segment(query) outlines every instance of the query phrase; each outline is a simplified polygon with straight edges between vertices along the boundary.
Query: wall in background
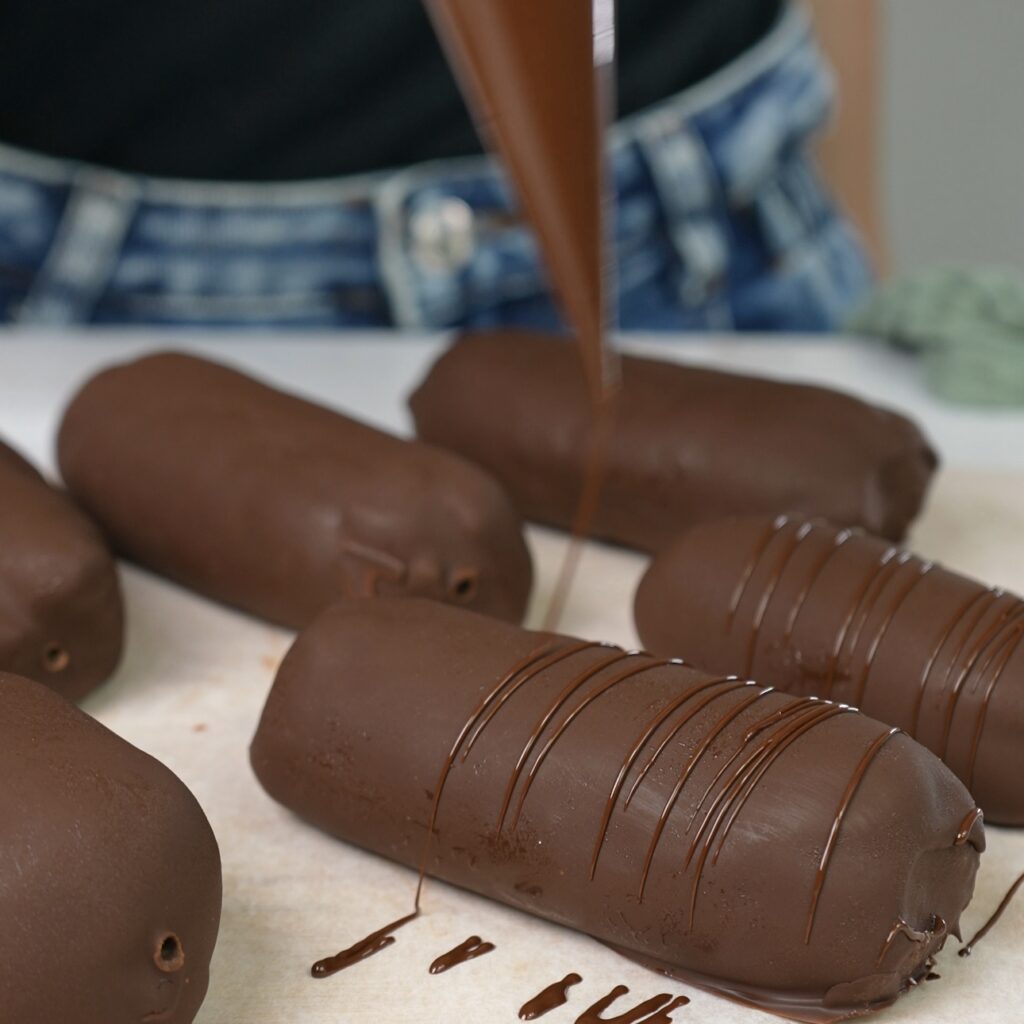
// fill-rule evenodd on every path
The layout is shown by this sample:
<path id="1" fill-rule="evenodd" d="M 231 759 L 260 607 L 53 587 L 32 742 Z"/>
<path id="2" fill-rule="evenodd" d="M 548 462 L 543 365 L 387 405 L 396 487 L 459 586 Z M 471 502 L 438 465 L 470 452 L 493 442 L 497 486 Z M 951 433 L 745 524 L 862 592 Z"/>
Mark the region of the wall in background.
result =
<path id="1" fill-rule="evenodd" d="M 1024 270 L 1024 0 L 884 0 L 884 53 L 882 174 L 892 271 L 903 272 L 938 263 L 977 262 L 1011 264 Z"/>

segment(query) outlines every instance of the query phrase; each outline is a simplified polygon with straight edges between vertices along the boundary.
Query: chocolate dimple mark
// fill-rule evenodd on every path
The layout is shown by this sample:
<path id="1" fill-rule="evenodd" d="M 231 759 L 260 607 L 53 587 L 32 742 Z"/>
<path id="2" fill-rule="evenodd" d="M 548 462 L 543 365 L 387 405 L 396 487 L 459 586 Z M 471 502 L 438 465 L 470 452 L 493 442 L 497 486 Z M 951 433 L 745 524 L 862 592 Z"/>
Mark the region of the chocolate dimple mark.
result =
<path id="1" fill-rule="evenodd" d="M 185 953 L 180 938 L 173 933 L 166 933 L 160 940 L 154 953 L 154 961 L 158 969 L 165 973 L 174 973 L 182 969 L 185 963 Z"/>
<path id="2" fill-rule="evenodd" d="M 478 589 L 478 574 L 475 569 L 465 568 L 456 571 L 451 575 L 448 586 L 449 596 L 456 601 L 462 603 L 468 603 L 476 596 Z"/>
<path id="3" fill-rule="evenodd" d="M 46 671 L 56 674 L 65 671 L 70 665 L 71 657 L 69 652 L 59 644 L 54 642 L 46 645 L 43 652 L 43 666 Z"/>

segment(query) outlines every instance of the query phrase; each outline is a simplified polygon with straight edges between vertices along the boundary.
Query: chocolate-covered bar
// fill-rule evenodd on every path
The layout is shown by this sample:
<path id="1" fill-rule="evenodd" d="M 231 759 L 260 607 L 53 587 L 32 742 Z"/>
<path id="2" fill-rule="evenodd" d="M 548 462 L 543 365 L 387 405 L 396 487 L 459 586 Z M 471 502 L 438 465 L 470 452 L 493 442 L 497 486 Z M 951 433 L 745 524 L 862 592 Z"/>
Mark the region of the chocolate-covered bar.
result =
<path id="1" fill-rule="evenodd" d="M 269 794 L 324 831 L 378 853 L 486 896 L 580 930 L 678 977 L 802 1019 L 828 1020 L 888 1004 L 920 977 L 969 902 L 984 836 L 979 813 L 965 788 L 937 758 L 910 738 L 841 705 L 789 697 L 731 677 L 714 677 L 637 652 L 522 629 L 465 611 L 413 598 L 335 604 L 300 635 L 280 669 L 250 751 L 254 771 Z"/>
<path id="2" fill-rule="evenodd" d="M 156 354 L 103 371 L 88 382 L 69 405 L 60 430 L 58 450 L 61 471 L 71 492 L 101 522 L 121 554 L 190 588 L 274 622 L 299 629 L 337 597 L 410 593 L 461 604 L 515 621 L 522 617 L 531 582 L 531 565 L 518 516 L 498 484 L 465 460 L 423 444 L 401 440 L 317 405 L 273 389 L 223 365 L 182 354 Z"/>
<path id="3" fill-rule="evenodd" d="M 825 517 L 842 526 L 862 526 L 881 535 L 899 539 L 919 511 L 937 459 L 919 430 L 905 418 L 827 389 L 760 379 L 654 360 L 625 357 L 622 362 L 622 388 L 618 396 L 603 488 L 591 529 L 594 535 L 654 552 L 691 524 L 735 514 L 787 514 Z M 420 438 L 463 454 L 498 477 L 526 518 L 565 528 L 571 523 L 580 495 L 588 457 L 593 458 L 593 415 L 572 347 L 557 337 L 509 331 L 467 336 L 442 355 L 409 402 Z"/>
<path id="4" fill-rule="evenodd" d="M 50 487 L 31 465 L 11 449 L 0 442 L 0 671 L 14 672 L 40 681 L 72 700 L 80 699 L 111 675 L 119 662 L 123 638 L 123 609 L 119 581 L 113 559 L 98 531 L 65 495 Z"/>
<path id="5" fill-rule="evenodd" d="M 221 910 L 221 874 L 218 847 L 206 818 L 191 793 L 164 765 L 127 743 L 50 690 L 15 675 L 0 673 L 0 1019 L 8 1024 L 136 1024 L 190 1024 L 204 999 Z"/>
<path id="6" fill-rule="evenodd" d="M 682 656 L 701 668 L 751 676 L 793 694 L 826 697 L 854 704 L 876 719 L 902 728 L 942 758 L 967 786 L 993 823 L 1024 825 L 1024 601 L 901 551 L 884 540 L 820 523 L 788 519 L 745 518 L 694 527 L 656 557 L 636 593 L 635 616 L 641 639 L 653 652 Z"/>

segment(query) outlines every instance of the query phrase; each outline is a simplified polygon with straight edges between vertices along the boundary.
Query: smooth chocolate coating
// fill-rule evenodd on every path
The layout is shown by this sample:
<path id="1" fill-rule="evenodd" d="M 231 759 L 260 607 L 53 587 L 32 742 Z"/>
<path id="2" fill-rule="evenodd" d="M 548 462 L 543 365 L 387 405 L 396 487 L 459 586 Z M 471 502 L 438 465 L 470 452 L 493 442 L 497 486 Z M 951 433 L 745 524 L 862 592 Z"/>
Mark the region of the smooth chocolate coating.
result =
<path id="1" fill-rule="evenodd" d="M 703 525 L 690 530 L 655 558 L 638 590 L 634 607 L 641 640 L 656 653 L 681 656 L 707 670 L 747 674 L 789 693 L 826 697 L 854 704 L 873 717 L 907 731 L 944 760 L 975 796 L 990 823 L 1024 825 L 1024 601 L 906 553 L 880 539 L 820 523 L 753 517 Z"/>
<path id="2" fill-rule="evenodd" d="M 846 707 L 793 698 L 614 647 L 526 631 L 496 620 L 421 600 L 387 599 L 375 602 L 342 601 L 322 614 L 298 639 L 281 666 L 251 749 L 253 769 L 269 794 L 322 830 L 496 900 L 584 932 L 695 983 L 807 1019 L 829 1019 L 889 1003 L 922 974 L 970 899 L 984 837 L 979 821 L 961 838 L 961 825 L 976 809 L 964 786 L 923 746 Z"/>
<path id="3" fill-rule="evenodd" d="M 497 150 L 537 238 L 561 304 L 580 342 L 583 368 L 593 396 L 598 398 L 617 382 L 618 365 L 604 343 L 605 313 L 603 126 L 612 109 L 614 43 L 614 3 L 610 0 L 562 0 L 556 3 L 530 4 L 515 0 L 425 0 L 484 140 Z"/>
<path id="4" fill-rule="evenodd" d="M 49 689 L 17 676 L 0 673 L 0 1019 L 9 1024 L 190 1024 L 203 1001 L 221 912 L 221 876 L 218 847 L 206 818 L 191 793 L 165 766 L 127 743 Z"/>
<path id="5" fill-rule="evenodd" d="M 691 524 L 735 514 L 788 514 L 826 517 L 840 525 L 857 525 L 899 539 L 918 512 L 937 459 L 918 429 L 903 417 L 830 390 L 725 373 L 655 360 L 624 357 L 603 489 L 591 530 L 594 535 L 654 552 Z M 469 457 L 501 480 L 525 517 L 565 528 L 571 523 L 581 491 L 594 419 L 571 347 L 558 337 L 510 331 L 466 336 L 441 357 L 409 402 L 420 437 Z"/>
<path id="6" fill-rule="evenodd" d="M 58 440 L 60 468 L 71 491 L 101 522 L 121 554 L 208 596 L 288 627 L 301 628 L 337 597 L 409 593 L 462 604 L 500 617 L 521 619 L 531 584 L 531 565 L 518 516 L 497 483 L 462 459 L 426 445 L 404 441 L 329 410 L 271 388 L 220 364 L 181 354 L 158 354 L 103 371 L 85 385 L 67 409 Z"/>
<path id="7" fill-rule="evenodd" d="M 54 489 L 19 455 L 0 442 L 0 669 L 33 678 L 73 700 L 82 698 L 111 675 L 119 662 L 123 639 L 123 605 L 115 563 L 101 535 L 66 495 Z"/>

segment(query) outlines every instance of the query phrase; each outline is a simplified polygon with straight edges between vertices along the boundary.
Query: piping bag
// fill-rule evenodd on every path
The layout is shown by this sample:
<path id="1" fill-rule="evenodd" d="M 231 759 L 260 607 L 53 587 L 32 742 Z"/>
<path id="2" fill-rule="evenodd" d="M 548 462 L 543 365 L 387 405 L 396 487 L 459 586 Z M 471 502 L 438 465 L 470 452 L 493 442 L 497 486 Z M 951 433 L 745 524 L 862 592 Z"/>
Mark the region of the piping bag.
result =
<path id="1" fill-rule="evenodd" d="M 586 536 L 599 498 L 620 373 L 618 358 L 606 341 L 611 302 L 612 252 L 604 141 L 614 104 L 615 58 L 615 0 L 424 0 L 483 140 L 502 160 L 525 215 L 533 229 L 564 315 L 576 336 L 591 404 L 594 410 L 588 467 L 572 531 L 573 538 L 549 604 L 544 628 L 554 628 L 561 615 L 579 557 L 579 539 Z"/>

